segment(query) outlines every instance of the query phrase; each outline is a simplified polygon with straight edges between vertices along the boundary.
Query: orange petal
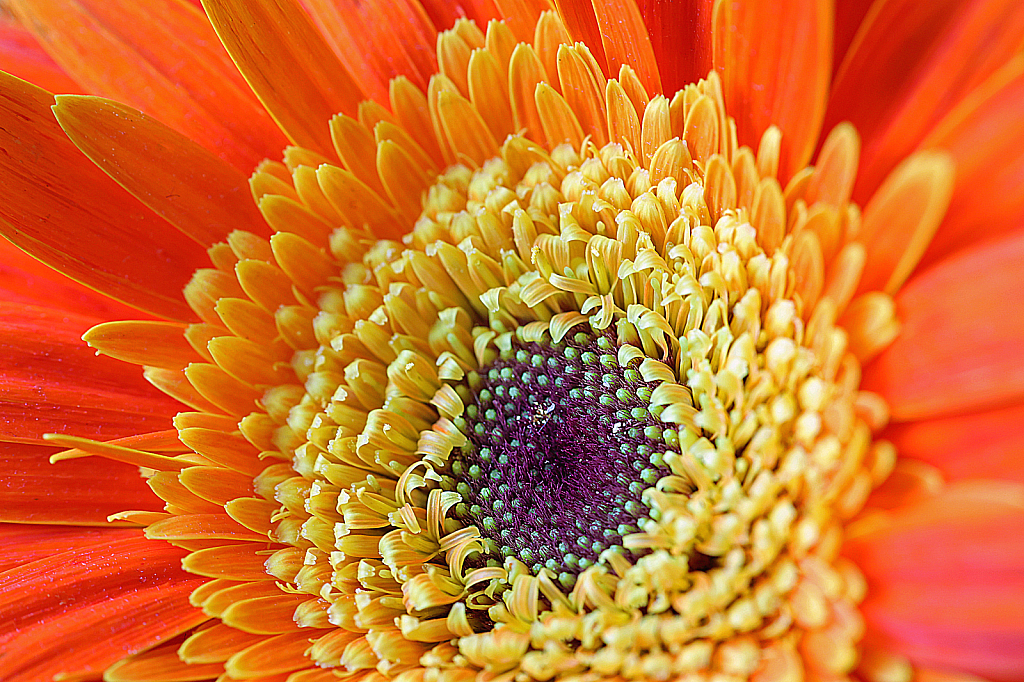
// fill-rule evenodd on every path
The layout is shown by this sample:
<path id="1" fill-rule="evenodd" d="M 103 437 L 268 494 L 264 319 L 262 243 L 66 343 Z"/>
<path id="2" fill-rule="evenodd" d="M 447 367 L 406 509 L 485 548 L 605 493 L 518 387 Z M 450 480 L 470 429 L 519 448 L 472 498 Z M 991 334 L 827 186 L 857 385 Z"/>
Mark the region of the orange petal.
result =
<path id="1" fill-rule="evenodd" d="M 476 166 L 482 165 L 486 160 L 496 155 L 498 148 L 498 144 L 480 114 L 470 102 L 456 92 L 442 91 L 438 98 L 438 114 L 446 139 L 456 158 L 463 162 Z"/>
<path id="2" fill-rule="evenodd" d="M 190 4 L 176 0 L 155 0 L 143 4 L 126 0 L 15 0 L 9 5 L 24 25 L 30 29 L 54 58 L 87 92 L 114 98 L 154 116 L 243 171 L 251 168 L 265 156 L 276 155 L 284 144 L 283 136 L 246 86 L 201 11 Z"/>
<path id="3" fill-rule="evenodd" d="M 423 7 L 413 0 L 312 0 L 305 4 L 324 36 L 344 65 L 364 90 L 367 96 L 381 103 L 388 102 L 388 82 L 398 76 L 405 76 L 419 88 L 425 89 L 430 77 L 437 69 L 434 49 L 436 42 L 437 31 Z"/>
<path id="4" fill-rule="evenodd" d="M 103 319 L 122 319 L 128 317 L 138 317 L 140 313 L 68 278 L 57 271 L 36 260 L 4 239 L 0 239 L 0 300 L 31 305 L 40 305 Z"/>
<path id="5" fill-rule="evenodd" d="M 714 65 L 722 77 L 725 100 L 730 115 L 735 117 L 739 144 L 755 147 L 768 127 L 775 124 L 783 132 L 780 165 L 780 179 L 785 180 L 807 164 L 817 143 L 823 120 L 831 70 L 833 16 L 831 3 L 824 0 L 786 0 L 772 3 L 717 3 L 713 19 Z"/>
<path id="6" fill-rule="evenodd" d="M 954 164 L 947 154 L 935 151 L 917 152 L 895 168 L 865 207 L 861 232 L 857 238 L 866 245 L 867 257 L 859 291 L 882 290 L 893 295 L 915 268 L 945 214 L 953 190 L 954 178 Z"/>
<path id="7" fill-rule="evenodd" d="M 863 139 L 862 163 L 854 196 L 862 204 L 894 166 L 917 146 L 934 124 L 960 100 L 1019 51 L 1021 36 L 1024 31 L 1024 5 L 1016 0 L 940 0 L 923 4 L 915 0 L 893 0 L 878 4 L 876 11 L 870 12 L 837 73 L 826 118 L 828 128 L 845 119 L 853 123 Z"/>
<path id="8" fill-rule="evenodd" d="M 44 88 L 53 92 L 79 92 L 82 88 L 56 64 L 42 48 L 32 34 L 22 27 L 12 22 L 0 18 L 0 62 L 6 72 Z"/>
<path id="9" fill-rule="evenodd" d="M 75 280 L 127 304 L 172 319 L 194 319 L 180 294 L 192 271 L 208 259 L 204 251 L 196 242 L 174 229 L 123 190 L 74 147 L 52 116 L 53 97 L 49 93 L 5 74 L 0 74 L 0 112 L 5 123 L 0 132 L 0 147 L 8 151 L 0 160 L 0 183 L 5 189 L 5 199 L 0 205 L 0 233 L 33 256 Z"/>
<path id="10" fill-rule="evenodd" d="M 868 581 L 868 596 L 860 608 L 868 624 L 868 640 L 909 658 L 914 663 L 974 673 L 990 679 L 1013 679 L 1024 667 L 1024 567 L 1024 545 L 1020 541 L 1019 529 L 1024 526 L 1024 485 L 975 480 L 949 486 L 940 493 L 862 521 L 850 528 L 850 538 L 843 551 L 854 560 Z"/>
<path id="11" fill-rule="evenodd" d="M 661 76 L 664 94 L 671 95 L 689 84 L 707 76 L 712 67 L 712 40 L 711 19 L 714 0 L 638 0 L 637 4 L 648 31 Z"/>
<path id="12" fill-rule="evenodd" d="M 591 0 L 607 61 L 607 70 L 609 74 L 617 74 L 624 64 L 632 67 L 650 97 L 663 93 L 661 78 L 653 47 L 641 13 L 632 0 Z"/>
<path id="13" fill-rule="evenodd" d="M 153 391 L 135 368 L 111 359 L 94 357 L 92 352 L 79 338 L 96 320 L 58 311 L 0 303 L 0 364 L 5 368 L 0 383 L 0 427 L 3 440 L 41 444 L 43 433 L 58 433 L 102 440 L 168 427 L 169 417 L 180 408 L 180 404 Z"/>
<path id="14" fill-rule="evenodd" d="M 169 369 L 177 369 L 200 359 L 197 353 L 187 342 L 184 335 L 185 327 L 181 324 L 153 321 L 116 321 L 98 325 L 89 329 L 81 338 L 98 353 L 131 363 Z"/>
<path id="15" fill-rule="evenodd" d="M 564 26 L 570 37 L 570 44 L 574 42 L 581 42 L 589 48 L 606 76 L 611 74 L 607 67 L 607 60 L 601 35 L 601 29 L 598 23 L 592 0 L 555 0 L 558 13 Z"/>
<path id="16" fill-rule="evenodd" d="M 1002 235 L 1021 226 L 1024 213 L 1024 192 L 1019 191 L 1024 184 L 1024 127 L 1020 124 L 1024 113 L 1024 56 L 1017 56 L 972 93 L 938 124 L 921 146 L 945 149 L 951 153 L 956 164 L 957 182 L 947 215 L 923 258 L 928 264 L 970 244 Z"/>
<path id="17" fill-rule="evenodd" d="M 309 661 L 303 653 L 310 647 L 311 632 L 299 632 L 279 635 L 264 640 L 232 656 L 224 665 L 230 675 L 243 679 L 253 677 L 260 673 L 269 674 L 294 671 L 309 666 Z"/>
<path id="18" fill-rule="evenodd" d="M 874 0 L 836 0 L 835 5 L 835 25 L 833 45 L 833 76 L 842 63 L 857 32 L 860 28 L 870 8 L 874 4 Z"/>
<path id="19" fill-rule="evenodd" d="M 0 523 L 0 544 L 5 549 L 0 555 L 0 573 L 31 562 L 36 561 L 73 548 L 83 548 L 120 541 L 120 539 L 138 536 L 140 531 L 136 529 L 116 528 L 91 528 L 68 526 L 34 525 L 19 523 Z M 0 495 L 6 511 L 8 501 L 2 492 Z M 39 505 L 40 501 L 36 498 L 32 501 L 32 505 Z M 15 446 L 24 449 L 35 449 L 30 446 Z M 74 523 L 73 518 L 61 522 Z M 45 452 L 38 459 L 45 460 Z M 135 478 L 140 479 L 136 473 Z"/>
<path id="20" fill-rule="evenodd" d="M 243 545 L 225 545 L 193 552 L 183 559 L 182 566 L 191 573 L 208 577 L 244 581 L 258 581 L 269 580 L 274 577 L 266 573 L 264 564 L 266 557 L 261 551 L 247 543 Z"/>
<path id="21" fill-rule="evenodd" d="M 269 231 L 251 197 L 247 176 L 179 133 L 127 105 L 94 97 L 74 96 L 59 96 L 53 110 L 58 122 L 77 147 L 119 184 L 159 215 L 205 247 L 224 240 L 233 230 L 244 230 L 269 236 Z"/>
<path id="22" fill-rule="evenodd" d="M 216 32 L 239 70 L 270 114 L 293 143 L 328 157 L 333 157 L 329 126 L 330 117 L 340 112 L 354 117 L 363 93 L 314 27 L 301 7 L 293 0 L 206 0 L 203 4 Z"/>
<path id="23" fill-rule="evenodd" d="M 266 536 L 254 533 L 239 524 L 226 515 L 227 514 L 191 514 L 175 515 L 170 518 L 154 523 L 146 528 L 146 538 L 171 541 L 176 540 L 221 539 L 228 540 L 266 542 Z"/>
<path id="24" fill-rule="evenodd" d="M 855 180 L 859 163 L 860 141 L 855 129 L 849 123 L 841 123 L 830 131 L 819 153 L 804 199 L 808 206 L 820 200 L 840 209 L 849 200 Z"/>
<path id="25" fill-rule="evenodd" d="M 308 595 L 280 593 L 275 595 L 250 598 L 237 601 L 223 611 L 220 617 L 227 625 L 255 634 L 281 634 L 296 631 L 300 629 L 293 617 L 297 607 L 301 604 L 313 598 Z"/>
<path id="26" fill-rule="evenodd" d="M 178 654 L 183 661 L 194 664 L 225 661 L 233 654 L 263 639 L 261 636 L 244 632 L 220 623 L 194 633 L 188 637 L 178 650 Z"/>
<path id="27" fill-rule="evenodd" d="M 533 39 L 535 28 L 541 13 L 548 10 L 554 9 L 554 3 L 549 0 L 494 0 L 500 14 L 519 42 L 529 43 Z"/>
<path id="28" fill-rule="evenodd" d="M 4 669 L 6 682 L 37 682 L 60 673 L 97 676 L 112 663 L 206 621 L 206 615 L 188 604 L 188 594 L 206 580 L 183 573 L 179 565 L 185 552 L 165 544 L 136 537 L 56 554 L 0 575 L 0 647 L 4 652 Z"/>
<path id="29" fill-rule="evenodd" d="M 81 459 L 50 464 L 49 457 L 60 448 L 8 443 L 1 443 L 0 458 L 6 475 L 0 480 L 0 520 L 15 523 L 44 524 L 73 524 L 79 526 L 108 526 L 107 517 L 125 509 L 156 511 L 162 509 L 162 502 L 153 494 L 140 476 L 137 467 L 95 458 Z"/>
<path id="30" fill-rule="evenodd" d="M 464 17 L 473 21 L 481 27 L 485 26 L 489 20 L 499 18 L 499 14 L 492 0 L 420 0 L 420 3 L 424 8 L 436 28 L 440 30 L 451 28 L 457 20 Z"/>
<path id="31" fill-rule="evenodd" d="M 178 642 L 171 642 L 145 652 L 133 655 L 119 661 L 105 671 L 103 676 L 104 682 L 196 682 L 213 678 L 223 672 L 223 666 L 219 664 L 190 665 L 180 660 L 177 652 Z"/>
<path id="32" fill-rule="evenodd" d="M 605 96 L 606 80 L 594 63 L 590 52 L 583 46 L 560 46 L 557 53 L 557 72 L 563 97 L 575 114 L 585 133 L 592 135 L 599 146 L 606 143 L 606 123 Z"/>
<path id="33" fill-rule="evenodd" d="M 1024 260 L 1024 234 L 959 253 L 908 282 L 896 299 L 903 331 L 864 372 L 863 389 L 880 393 L 889 404 L 894 421 L 925 419 L 1008 404 L 1024 398 L 1024 321 L 1015 292 L 1019 291 L 1020 265 Z"/>
<path id="34" fill-rule="evenodd" d="M 901 456 L 923 461 L 936 467 L 949 479 L 978 478 L 990 478 L 1007 479 L 1024 482 L 1024 430 L 1019 427 L 1024 421 L 1024 405 L 1014 405 L 1002 409 L 896 425 L 885 432 L 884 437 L 896 446 Z"/>

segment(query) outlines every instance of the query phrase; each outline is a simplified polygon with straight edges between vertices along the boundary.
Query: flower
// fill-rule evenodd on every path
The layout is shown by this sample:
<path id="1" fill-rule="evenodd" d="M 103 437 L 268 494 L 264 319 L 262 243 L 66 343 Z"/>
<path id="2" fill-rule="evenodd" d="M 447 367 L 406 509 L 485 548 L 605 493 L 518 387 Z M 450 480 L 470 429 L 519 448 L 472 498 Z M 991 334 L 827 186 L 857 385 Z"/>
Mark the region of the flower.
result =
<path id="1" fill-rule="evenodd" d="M 115 97 L 58 96 L 10 76 L 0 76 L 4 237 L 69 280 L 7 249 L 5 289 L 5 509 L 0 666 L 10 679 L 207 680 L 719 679 L 1010 680 L 1024 671 L 1021 459 L 1016 452 L 1024 330 L 1010 293 L 1024 255 L 1021 134 L 1024 9 L 995 0 L 948 7 L 898 0 L 866 7 L 809 0 L 754 4 L 586 2 L 433 4 L 319 2 L 207 0 L 204 11 L 177 2 L 11 0 L 12 13 L 55 60 L 47 62 L 21 28 L 8 24 L 13 64 L 52 86 Z"/>

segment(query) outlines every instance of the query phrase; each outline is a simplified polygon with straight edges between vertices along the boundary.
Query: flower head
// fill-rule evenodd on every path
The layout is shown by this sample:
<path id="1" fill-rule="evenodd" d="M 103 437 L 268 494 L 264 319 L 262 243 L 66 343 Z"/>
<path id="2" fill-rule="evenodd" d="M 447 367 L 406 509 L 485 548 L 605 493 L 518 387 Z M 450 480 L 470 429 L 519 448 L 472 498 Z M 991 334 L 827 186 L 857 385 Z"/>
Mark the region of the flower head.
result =
<path id="1" fill-rule="evenodd" d="M 1022 471 L 1009 426 L 1020 411 L 1024 330 L 1004 299 L 1023 253 L 1020 197 L 998 192 L 1022 174 L 1024 156 L 995 147 L 1017 141 L 1024 63 L 1017 54 L 1024 11 L 992 1 L 951 13 L 894 0 L 867 12 L 814 0 L 755 4 L 507 3 L 466 5 L 208 0 L 203 14 L 188 4 L 13 0 L 13 12 L 61 66 L 39 61 L 37 74 L 126 100 L 52 94 L 8 75 L 0 78 L 10 128 L 0 232 L 22 250 L 96 291 L 150 314 L 147 319 L 93 323 L 83 338 L 98 354 L 135 364 L 161 394 L 112 382 L 126 371 L 102 358 L 80 378 L 53 381 L 68 397 L 37 401 L 43 428 L 23 416 L 6 429 L 12 459 L 35 479 L 109 476 L 132 492 L 109 521 L 145 528 L 80 531 L 96 510 L 47 516 L 23 485 L 8 520 L 68 524 L 37 533 L 9 527 L 23 553 L 0 578 L 14 680 L 69 673 L 76 680 L 264 680 L 851 679 L 879 682 L 978 674 L 1009 680 L 1022 669 L 1021 570 Z M 11 338 L 29 329 L 68 354 L 67 332 L 121 311 L 67 284 L 38 296 L 11 288 Z M 84 613 L 90 630 L 71 633 L 73 648 L 94 645 L 73 661 L 38 645 Z M 159 504 L 130 484 L 123 464 L 138 468 Z M 39 473 L 40 443 L 61 447 L 48 474 Z M 1013 37 L 985 45 L 979 37 L 998 20 Z M 897 56 L 915 61 L 914 77 L 887 71 Z M 114 77 L 98 60 L 131 53 Z M 73 296 L 90 304 L 93 317 L 66 312 Z M 995 433 L 976 460 L 973 433 Z M 863 94 L 885 72 L 892 91 Z M 22 594 L 52 576 L 54 593 Z M 81 404 L 81 417 L 42 407 Z"/>

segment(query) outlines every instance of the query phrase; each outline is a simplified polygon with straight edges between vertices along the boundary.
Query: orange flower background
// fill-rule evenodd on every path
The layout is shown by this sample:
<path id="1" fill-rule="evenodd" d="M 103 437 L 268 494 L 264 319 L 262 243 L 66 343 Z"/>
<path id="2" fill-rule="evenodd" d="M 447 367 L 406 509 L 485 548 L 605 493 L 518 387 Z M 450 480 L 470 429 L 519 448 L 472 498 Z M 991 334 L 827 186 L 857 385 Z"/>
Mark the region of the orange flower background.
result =
<path id="1" fill-rule="evenodd" d="M 340 0 L 146 0 L 6 0 L 1 17 L 0 84 L 1 379 L 0 410 L 0 678 L 7 680 L 355 680 L 695 679 L 1024 680 L 1024 320 L 1016 297 L 1024 254 L 1024 5 L 1008 1 L 792 0 L 771 3 L 583 1 L 347 2 Z M 629 395 L 662 450 L 641 496 L 650 512 L 593 550 L 598 561 L 533 562 L 527 549 L 497 553 L 481 512 L 459 512 L 460 479 L 478 377 L 519 355 L 589 347 L 616 336 L 606 367 L 652 384 Z"/>

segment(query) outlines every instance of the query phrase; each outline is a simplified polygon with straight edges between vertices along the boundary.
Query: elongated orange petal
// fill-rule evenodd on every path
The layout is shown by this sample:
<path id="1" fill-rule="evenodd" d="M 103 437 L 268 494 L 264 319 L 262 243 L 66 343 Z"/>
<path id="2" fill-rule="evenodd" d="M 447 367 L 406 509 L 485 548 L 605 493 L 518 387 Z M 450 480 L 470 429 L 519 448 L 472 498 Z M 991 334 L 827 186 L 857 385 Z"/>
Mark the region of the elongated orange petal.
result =
<path id="1" fill-rule="evenodd" d="M 229 674 L 243 679 L 253 677 L 259 673 L 273 674 L 294 671 L 308 666 L 309 661 L 304 654 L 310 643 L 311 636 L 310 632 L 299 632 L 279 635 L 262 641 L 232 656 L 224 665 Z"/>
<path id="2" fill-rule="evenodd" d="M 480 165 L 497 153 L 498 144 L 478 111 L 463 97 L 453 92 L 444 91 L 440 93 L 438 101 L 438 114 L 448 143 L 453 150 L 456 157 L 462 161 L 475 165 Z"/>
<path id="3" fill-rule="evenodd" d="M 202 13 L 182 0 L 158 0 L 145 4 L 124 0 L 30 0 L 17 0 L 9 4 L 24 25 L 30 28 L 60 65 L 90 93 L 104 95 L 129 104 L 156 117 L 240 169 L 249 169 L 267 155 L 277 155 L 285 139 L 240 77 Z"/>
<path id="4" fill-rule="evenodd" d="M 225 661 L 233 654 L 262 640 L 261 636 L 244 632 L 220 623 L 199 631 L 187 638 L 178 650 L 178 656 L 187 663 L 195 664 Z"/>
<path id="5" fill-rule="evenodd" d="M 58 122 L 77 147 L 119 184 L 156 213 L 205 247 L 222 241 L 234 230 L 244 230 L 269 235 L 269 231 L 250 195 L 247 175 L 229 165 L 184 136 L 141 112 L 114 101 L 82 96 L 59 96 L 53 109 Z"/>
<path id="6" fill-rule="evenodd" d="M 771 3 L 717 3 L 713 20 L 714 48 L 714 65 L 722 77 L 725 102 L 730 113 L 736 120 L 738 140 L 741 145 L 756 146 L 765 130 L 774 124 L 783 132 L 780 165 L 780 179 L 785 180 L 807 164 L 816 145 L 824 116 L 831 66 L 833 20 L 831 3 L 824 0 L 785 0 Z"/>
<path id="7" fill-rule="evenodd" d="M 193 552 L 183 559 L 182 566 L 191 573 L 214 578 L 224 578 L 241 581 L 259 581 L 273 579 L 265 572 L 264 562 L 266 558 L 257 547 L 247 543 L 243 545 L 225 545 Z"/>
<path id="8" fill-rule="evenodd" d="M 0 544 L 5 549 L 0 556 L 0 574 L 18 566 L 42 559 L 72 549 L 83 548 L 111 542 L 116 543 L 125 538 L 137 537 L 141 531 L 136 529 L 104 527 L 100 528 L 43 525 L 16 523 L 0 523 Z M 38 504 L 38 500 L 34 500 L 32 504 Z"/>
<path id="9" fill-rule="evenodd" d="M 859 291 L 883 290 L 891 295 L 895 293 L 917 265 L 945 213 L 953 190 L 954 178 L 954 167 L 949 155 L 941 152 L 930 151 L 918 153 L 907 159 L 894 170 L 865 207 L 860 238 L 867 248 L 867 259 Z"/>
<path id="10" fill-rule="evenodd" d="M 1024 398 L 1024 321 L 1015 292 L 1019 291 L 1020 265 L 1024 260 L 1024 235 L 1020 234 L 956 254 L 908 282 L 896 299 L 903 332 L 864 372 L 863 388 L 882 394 L 889 404 L 894 421 L 903 421 L 929 418 L 1009 404 Z"/>
<path id="11" fill-rule="evenodd" d="M 52 94 L 5 74 L 0 74 L 0 116 L 6 122 L 0 132 L 0 147 L 8 151 L 0 159 L 0 184 L 5 190 L 5 199 L 0 205 L 0 233 L 23 250 L 75 280 L 127 304 L 172 319 L 194 319 L 180 294 L 192 271 L 208 259 L 201 246 L 172 227 L 124 191 L 75 148 L 51 115 Z"/>
<path id="12" fill-rule="evenodd" d="M 662 81 L 652 44 L 642 16 L 633 0 L 591 0 L 594 10 L 607 63 L 608 74 L 617 74 L 623 65 L 627 65 L 634 69 L 648 96 L 652 97 L 658 94 L 663 94 Z"/>
<path id="13" fill-rule="evenodd" d="M 6 474 L 0 480 L 0 521 L 39 524 L 59 523 L 83 526 L 108 526 L 107 517 L 127 508 L 154 511 L 162 509 L 162 503 L 149 489 L 139 475 L 137 467 L 91 458 L 50 464 L 49 457 L 60 448 L 0 442 L 0 458 Z"/>
<path id="14" fill-rule="evenodd" d="M 936 467 L 949 479 L 978 478 L 993 478 L 1013 480 L 1024 483 L 1024 429 L 1019 428 L 1024 421 L 1024 405 L 1015 405 L 1002 409 L 894 425 L 885 435 L 897 448 L 901 456 L 923 461 Z"/>
<path id="15" fill-rule="evenodd" d="M 843 62 L 846 55 L 856 34 L 861 27 L 870 7 L 874 4 L 874 0 L 836 0 L 835 5 L 835 27 L 833 45 L 833 76 Z"/>
<path id="16" fill-rule="evenodd" d="M 554 3 L 550 0 L 494 0 L 499 12 L 519 42 L 530 42 L 533 38 L 536 25 L 541 12 L 554 9 Z"/>
<path id="17" fill-rule="evenodd" d="M 563 97 L 574 112 L 585 133 L 593 136 L 598 145 L 603 145 L 606 141 L 606 123 L 605 96 L 606 80 L 593 64 L 593 59 L 587 49 L 581 44 L 573 47 L 561 46 L 557 54 L 557 72 Z"/>
<path id="18" fill-rule="evenodd" d="M 313 0 L 305 5 L 339 58 L 370 98 L 382 103 L 388 102 L 388 83 L 393 77 L 404 76 L 421 89 L 425 88 L 431 75 L 436 71 L 435 47 L 437 31 L 423 7 L 414 0 L 367 1 L 345 0 Z"/>
<path id="19" fill-rule="evenodd" d="M 259 634 L 279 634 L 298 631 L 300 629 L 293 616 L 298 605 L 311 599 L 310 595 L 288 594 L 282 592 L 276 595 L 259 597 L 237 601 L 225 610 L 220 617 L 227 625 L 249 632 Z"/>
<path id="20" fill-rule="evenodd" d="M 851 538 L 843 549 L 865 574 L 870 589 L 861 610 L 868 624 L 868 640 L 910 658 L 915 663 L 966 671 L 992 679 L 1011 679 L 1024 668 L 1024 611 L 1019 607 L 1024 599 L 1024 548 L 1018 532 L 1024 522 L 1024 485 L 988 481 L 965 481 L 875 518 L 867 518 L 850 529 Z"/>
<path id="21" fill-rule="evenodd" d="M 149 321 L 116 321 L 95 326 L 87 331 L 82 339 L 99 353 L 135 364 L 171 369 L 177 369 L 200 359 L 198 355 L 187 342 L 184 337 L 184 326 L 176 323 Z"/>
<path id="22" fill-rule="evenodd" d="M 102 319 L 119 319 L 141 316 L 139 312 L 67 278 L 56 270 L 38 261 L 4 239 L 0 239 L 0 299 L 8 302 L 50 307 Z"/>
<path id="23" fill-rule="evenodd" d="M 293 143 L 333 158 L 328 121 L 337 113 L 355 116 L 358 103 L 364 97 L 360 89 L 314 27 L 302 8 L 293 0 L 205 0 L 204 7 L 219 37 L 239 70 L 270 114 Z"/>
<path id="24" fill-rule="evenodd" d="M 1002 235 L 1024 224 L 1024 192 L 1019 191 L 1024 184 L 1024 127 L 1021 122 L 1024 112 L 1024 56 L 1018 55 L 973 92 L 942 120 L 921 145 L 950 151 L 956 164 L 957 182 L 947 215 L 931 243 L 923 261 L 931 263 L 965 246 Z"/>
<path id="25" fill-rule="evenodd" d="M 104 672 L 104 682 L 139 682 L 143 680 L 147 682 L 196 682 L 209 679 L 222 673 L 224 667 L 218 664 L 188 665 L 180 659 L 177 653 L 177 643 L 171 641 L 151 650 L 123 658 Z"/>
<path id="26" fill-rule="evenodd" d="M 55 63 L 43 49 L 31 33 L 22 27 L 10 21 L 0 18 L 0 62 L 6 72 L 54 92 L 81 92 L 81 87 Z"/>
<path id="27" fill-rule="evenodd" d="M 4 670 L 6 682 L 37 682 L 60 673 L 97 675 L 114 662 L 201 623 L 207 617 L 188 603 L 188 595 L 205 580 L 182 572 L 180 564 L 185 552 L 168 545 L 138 537 L 60 553 L 0 574 L 0 645 L 4 652 Z"/>
<path id="28" fill-rule="evenodd" d="M 637 5 L 648 31 L 659 69 L 665 95 L 671 95 L 686 85 L 707 76 L 712 67 L 712 38 L 711 21 L 714 0 L 637 0 Z"/>
<path id="29" fill-rule="evenodd" d="M 845 119 L 853 123 L 864 141 L 862 161 L 854 196 L 862 204 L 898 161 L 911 152 L 943 114 L 1018 52 L 1024 27 L 1024 5 L 1016 0 L 942 0 L 921 4 L 914 0 L 889 0 L 870 13 L 837 73 L 825 122 L 828 128 Z"/>
<path id="30" fill-rule="evenodd" d="M 499 14 L 492 0 L 420 0 L 420 3 L 424 8 L 436 28 L 442 30 L 450 28 L 460 18 L 464 17 L 470 19 L 480 26 L 485 26 L 489 20 L 499 18 Z"/>
<path id="31" fill-rule="evenodd" d="M 601 36 L 601 29 L 598 24 L 592 0 L 554 0 L 562 23 L 569 35 L 572 42 L 582 42 L 590 48 L 597 62 L 606 75 L 610 74 L 607 65 L 607 61 Z"/>
<path id="32" fill-rule="evenodd" d="M 266 536 L 249 531 L 225 514 L 187 514 L 177 515 L 146 527 L 146 537 L 151 539 L 174 540 L 213 539 L 266 542 Z"/>
<path id="33" fill-rule="evenodd" d="M 171 414 L 181 408 L 179 404 L 153 391 L 132 367 L 110 359 L 98 358 L 80 340 L 80 335 L 97 320 L 42 308 L 25 307 L 14 304 L 0 304 L 0 361 L 5 371 L 0 387 L 0 418 L 4 440 L 41 444 L 43 433 L 52 432 L 104 440 L 167 427 Z"/>

